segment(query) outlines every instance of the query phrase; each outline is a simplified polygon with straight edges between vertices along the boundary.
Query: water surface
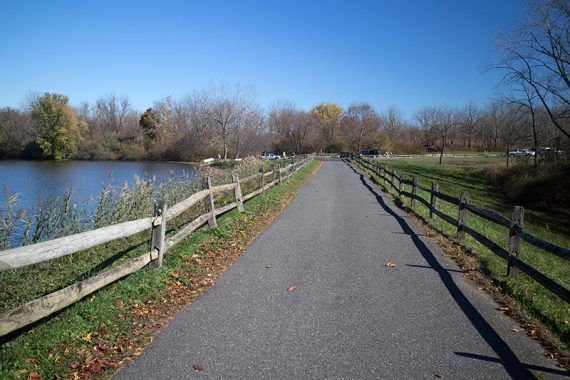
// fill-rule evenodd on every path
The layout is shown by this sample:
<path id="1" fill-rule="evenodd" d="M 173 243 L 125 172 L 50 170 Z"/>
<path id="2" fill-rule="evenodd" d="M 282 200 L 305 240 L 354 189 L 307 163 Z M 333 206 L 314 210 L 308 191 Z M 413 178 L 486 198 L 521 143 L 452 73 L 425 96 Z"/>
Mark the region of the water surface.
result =
<path id="1" fill-rule="evenodd" d="M 90 197 L 98 197 L 103 185 L 112 178 L 112 184 L 121 187 L 125 181 L 131 186 L 136 175 L 142 179 L 155 177 L 158 182 L 166 181 L 170 177 L 183 177 L 185 172 L 191 179 L 196 171 L 193 166 L 183 163 L 158 162 L 86 161 L 30 161 L 12 160 L 10 161 L 0 161 L 0 187 L 7 187 L 10 194 L 19 193 L 19 199 L 16 205 L 16 209 L 24 208 L 29 209 L 35 206 L 38 200 L 42 198 L 64 195 L 70 188 L 73 192 L 73 201 L 77 202 Z M 0 210 L 6 209 L 4 200 L 0 206 Z M 0 200 L 4 197 L 0 195 Z"/>

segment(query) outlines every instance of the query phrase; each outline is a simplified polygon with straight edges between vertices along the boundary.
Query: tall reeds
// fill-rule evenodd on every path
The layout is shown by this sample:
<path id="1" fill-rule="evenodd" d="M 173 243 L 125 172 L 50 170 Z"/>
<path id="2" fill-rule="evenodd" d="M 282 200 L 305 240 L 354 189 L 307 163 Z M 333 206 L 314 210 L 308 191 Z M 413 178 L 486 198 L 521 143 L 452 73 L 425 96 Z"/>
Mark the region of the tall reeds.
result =
<path id="1" fill-rule="evenodd" d="M 126 221 L 152 216 L 153 205 L 164 198 L 171 206 L 200 190 L 200 176 L 210 176 L 214 184 L 231 183 L 231 171 L 205 167 L 192 176 L 186 171 L 180 176 L 175 176 L 173 171 L 167 180 L 160 182 L 155 177 L 141 178 L 135 175 L 131 186 L 126 182 L 120 186 L 115 185 L 112 175 L 109 176 L 98 195 L 81 199 L 77 199 L 72 189 L 68 189 L 63 195 L 42 198 L 30 209 L 17 209 L 20 197 L 19 193 L 10 191 L 5 185 L 2 193 L 3 201 L 0 205 L 0 250 L 31 244 Z M 232 172 L 236 172 L 242 177 L 256 173 L 261 162 L 255 159 L 249 159 L 232 168 Z"/>

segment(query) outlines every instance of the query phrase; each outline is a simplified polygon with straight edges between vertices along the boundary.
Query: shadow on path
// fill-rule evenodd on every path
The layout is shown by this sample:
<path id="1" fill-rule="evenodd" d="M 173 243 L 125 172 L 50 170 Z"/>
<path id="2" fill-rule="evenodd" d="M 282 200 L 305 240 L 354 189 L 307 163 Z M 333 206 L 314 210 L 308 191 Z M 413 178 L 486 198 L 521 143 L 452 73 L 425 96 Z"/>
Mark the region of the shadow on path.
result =
<path id="1" fill-rule="evenodd" d="M 471 303 L 455 283 L 451 275 L 437 260 L 431 251 L 403 218 L 396 213 L 391 207 L 387 205 L 381 195 L 374 189 L 370 185 L 365 179 L 364 175 L 355 170 L 351 165 L 348 166 L 359 176 L 362 183 L 375 197 L 377 201 L 384 210 L 395 218 L 404 232 L 410 236 L 414 244 L 429 265 L 437 272 L 443 283 L 454 300 L 481 336 L 486 342 L 495 352 L 500 359 L 494 359 L 497 363 L 501 363 L 510 376 L 517 379 L 537 379 L 530 371 L 528 367 L 545 372 L 552 372 L 552 369 L 536 366 L 532 366 L 521 363 L 517 357 L 507 344 Z M 482 360 L 483 356 L 472 354 L 456 353 L 457 355 L 474 358 Z"/>

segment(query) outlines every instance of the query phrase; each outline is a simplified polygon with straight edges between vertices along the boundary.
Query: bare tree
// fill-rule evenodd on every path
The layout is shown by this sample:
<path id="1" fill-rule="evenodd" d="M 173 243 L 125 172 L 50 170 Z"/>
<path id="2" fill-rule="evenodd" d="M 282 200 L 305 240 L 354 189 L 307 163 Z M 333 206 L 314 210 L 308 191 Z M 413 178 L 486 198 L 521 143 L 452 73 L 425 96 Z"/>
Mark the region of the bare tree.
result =
<path id="1" fill-rule="evenodd" d="M 293 104 L 289 102 L 280 102 L 273 105 L 269 113 L 268 121 L 269 131 L 276 136 L 276 140 L 273 145 L 280 151 L 282 150 L 299 154 L 305 152 L 309 135 L 313 120 L 312 115 L 306 112 L 297 110 Z"/>
<path id="2" fill-rule="evenodd" d="M 381 126 L 383 130 L 387 133 L 391 140 L 394 140 L 399 130 L 406 127 L 406 123 L 404 119 L 404 116 L 400 110 L 394 106 L 389 106 L 381 115 Z"/>
<path id="3" fill-rule="evenodd" d="M 381 122 L 380 121 L 380 117 L 373 107 L 366 103 L 352 104 L 344 113 L 341 120 L 341 131 L 347 142 L 353 150 L 360 152 L 365 144 L 370 147 L 377 144 L 378 134 Z"/>
<path id="4" fill-rule="evenodd" d="M 439 141 L 440 158 L 438 163 L 442 164 L 442 161 L 447 141 L 447 139 L 453 131 L 457 124 L 457 112 L 449 107 L 443 106 L 428 106 L 416 111 L 415 118 L 420 126 L 427 134 L 429 136 Z"/>
<path id="5" fill-rule="evenodd" d="M 534 152 L 534 164 L 535 168 L 538 167 L 538 154 L 536 153 L 538 150 L 538 112 L 537 108 L 538 96 L 530 84 L 526 81 L 519 78 L 518 82 L 511 82 L 512 88 L 512 93 L 507 96 L 507 101 L 524 108 L 527 112 L 526 116 L 532 132 L 532 140 Z"/>
<path id="6" fill-rule="evenodd" d="M 500 130 L 503 128 L 506 122 L 506 115 L 507 109 L 505 100 L 493 99 L 486 107 L 483 125 L 485 129 L 484 133 L 487 135 L 492 142 L 492 146 L 494 150 L 498 150 L 499 136 Z"/>
<path id="7" fill-rule="evenodd" d="M 504 122 L 498 133 L 507 152 L 513 148 L 514 144 L 522 139 L 524 134 L 524 127 L 527 122 L 527 116 L 524 108 L 514 104 L 510 104 L 505 107 Z M 507 153 L 506 166 L 509 167 L 509 156 Z"/>
<path id="8" fill-rule="evenodd" d="M 25 149 L 33 143 L 37 131 L 34 125 L 31 121 L 28 113 L 10 108 L 0 109 L 0 158 L 16 158 L 22 156 L 30 155 L 33 153 L 26 154 Z"/>
<path id="9" fill-rule="evenodd" d="M 521 24 L 513 33 L 502 35 L 499 39 L 497 44 L 503 53 L 501 60 L 492 67 L 506 70 L 506 78 L 509 82 L 512 77 L 525 82 L 529 90 L 535 93 L 531 96 L 544 107 L 554 126 L 565 136 L 570 140 L 570 131 L 567 120 L 570 116 L 570 79 L 569 75 L 570 65 L 570 3 L 566 0 L 548 0 L 535 3 L 529 10 L 529 20 Z"/>
<path id="10" fill-rule="evenodd" d="M 239 128 L 244 125 L 240 122 L 246 110 L 255 108 L 255 89 L 251 86 L 242 87 L 241 85 L 230 86 L 226 84 L 221 84 L 217 86 L 211 86 L 209 89 L 201 91 L 206 103 L 205 111 L 209 121 L 217 130 L 223 146 L 223 158 L 227 160 L 230 137 L 233 133 L 239 133 Z"/>
<path id="11" fill-rule="evenodd" d="M 121 133 L 123 129 L 126 116 L 131 112 L 130 102 L 126 96 L 117 96 L 114 94 L 110 94 L 98 99 L 95 104 L 95 117 L 102 126 L 104 131 L 111 131 L 117 135 Z"/>
<path id="12" fill-rule="evenodd" d="M 470 150 L 472 149 L 474 135 L 480 119 L 480 112 L 477 107 L 472 100 L 469 100 L 458 114 L 459 118 L 458 123 L 458 127 L 463 138 L 463 146 Z"/>

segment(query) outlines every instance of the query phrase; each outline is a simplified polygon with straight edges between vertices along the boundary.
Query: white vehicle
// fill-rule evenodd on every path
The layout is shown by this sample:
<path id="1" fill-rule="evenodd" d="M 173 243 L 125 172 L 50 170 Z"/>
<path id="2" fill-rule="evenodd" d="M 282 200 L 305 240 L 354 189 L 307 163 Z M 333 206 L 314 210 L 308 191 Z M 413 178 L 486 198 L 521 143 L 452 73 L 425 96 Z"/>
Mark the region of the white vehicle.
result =
<path id="1" fill-rule="evenodd" d="M 535 154 L 536 153 L 532 150 L 528 149 L 516 149 L 507 152 L 507 155 L 511 157 L 525 157 L 534 156 Z"/>
<path id="2" fill-rule="evenodd" d="M 266 155 L 262 156 L 263 159 L 270 160 L 279 160 L 281 157 L 272 153 L 267 153 Z"/>

